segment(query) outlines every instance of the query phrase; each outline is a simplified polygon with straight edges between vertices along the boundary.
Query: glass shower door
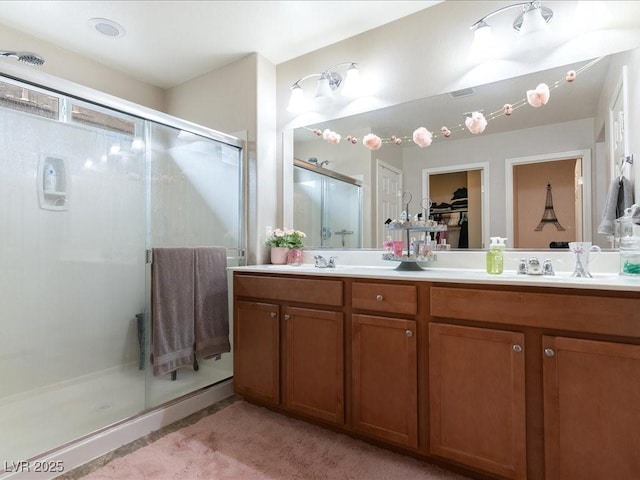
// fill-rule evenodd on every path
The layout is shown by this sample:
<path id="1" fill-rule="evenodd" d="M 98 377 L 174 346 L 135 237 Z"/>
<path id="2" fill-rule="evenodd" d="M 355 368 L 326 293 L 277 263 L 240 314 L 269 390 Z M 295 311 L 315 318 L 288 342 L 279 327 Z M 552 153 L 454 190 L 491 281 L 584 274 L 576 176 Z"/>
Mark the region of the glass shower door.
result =
<path id="1" fill-rule="evenodd" d="M 328 177 L 324 180 L 324 194 L 322 223 L 324 233 L 323 246 L 342 248 L 357 248 L 361 247 L 360 186 Z"/>
<path id="2" fill-rule="evenodd" d="M 211 246 L 226 247 L 228 259 L 238 255 L 242 247 L 242 157 L 240 148 L 175 128 L 149 121 L 149 142 L 152 146 L 148 153 L 149 195 L 149 229 L 148 248 L 169 247 L 192 247 Z M 197 370 L 186 367 L 178 369 L 174 380 L 170 375 L 153 376 L 151 367 L 147 376 L 148 407 L 153 407 L 191 392 L 232 377 L 232 353 L 225 353 L 218 359 L 197 359 Z M 147 298 L 152 298 L 149 291 Z"/>
<path id="3" fill-rule="evenodd" d="M 24 460 L 140 412 L 145 408 L 144 373 L 139 369 L 140 349 L 136 334 L 138 314 L 145 311 L 145 220 L 146 182 L 144 154 L 131 147 L 136 133 L 141 131 L 141 120 L 119 114 L 113 117 L 132 128 L 131 133 L 0 107 L 0 169 L 0 237 L 0 326 L 2 330 L 0 372 L 0 459 Z"/>

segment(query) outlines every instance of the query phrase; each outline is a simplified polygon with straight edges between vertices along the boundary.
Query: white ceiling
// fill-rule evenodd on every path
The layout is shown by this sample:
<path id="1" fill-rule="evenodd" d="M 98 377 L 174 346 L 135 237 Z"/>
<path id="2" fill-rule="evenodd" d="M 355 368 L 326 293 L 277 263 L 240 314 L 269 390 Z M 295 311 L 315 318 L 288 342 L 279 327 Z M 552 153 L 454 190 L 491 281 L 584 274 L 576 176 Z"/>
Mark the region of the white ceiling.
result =
<path id="1" fill-rule="evenodd" d="M 4 25 L 129 74 L 133 77 L 157 87 L 168 88 L 230 63 L 256 51 L 276 65 L 427 8 L 441 2 L 420 0 L 400 1 L 49 1 L 2 0 L 0 7 L 0 24 Z M 98 34 L 88 23 L 94 17 L 106 18 L 123 26 L 127 34 L 119 38 L 111 38 Z M 25 50 L 19 45 L 1 45 L 0 50 Z"/>

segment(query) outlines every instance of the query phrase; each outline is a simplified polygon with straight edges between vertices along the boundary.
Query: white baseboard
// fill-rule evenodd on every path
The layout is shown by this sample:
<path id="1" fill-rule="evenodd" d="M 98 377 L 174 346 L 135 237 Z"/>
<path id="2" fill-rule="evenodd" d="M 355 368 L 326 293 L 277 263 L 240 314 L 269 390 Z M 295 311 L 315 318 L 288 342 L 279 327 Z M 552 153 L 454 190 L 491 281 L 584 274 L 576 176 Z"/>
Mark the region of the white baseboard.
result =
<path id="1" fill-rule="evenodd" d="M 157 409 L 112 427 L 73 443 L 38 459 L 13 465 L 8 463 L 0 466 L 5 471 L 12 470 L 0 475 L 0 480 L 49 480 L 84 464 L 163 427 L 186 417 L 228 397 L 233 394 L 233 381 L 229 379 L 163 408 Z M 43 468 L 56 471 L 42 472 Z"/>

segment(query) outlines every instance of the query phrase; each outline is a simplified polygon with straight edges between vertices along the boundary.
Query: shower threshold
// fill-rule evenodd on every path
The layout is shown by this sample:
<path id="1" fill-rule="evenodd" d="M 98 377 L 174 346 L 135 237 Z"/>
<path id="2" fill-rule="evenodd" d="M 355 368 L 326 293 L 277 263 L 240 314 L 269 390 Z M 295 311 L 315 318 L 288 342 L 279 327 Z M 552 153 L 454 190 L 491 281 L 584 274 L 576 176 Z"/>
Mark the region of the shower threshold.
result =
<path id="1" fill-rule="evenodd" d="M 149 409 L 145 405 L 145 372 L 133 365 L 82 377 L 79 381 L 65 382 L 0 400 L 0 424 L 4 426 L 0 431 L 0 458 L 16 463 L 38 457 L 85 436 L 140 414 Z M 198 390 L 230 378 L 233 374 L 229 370 L 215 368 L 207 363 L 202 364 L 198 373 L 188 369 L 181 369 L 177 381 L 171 381 L 169 375 L 152 379 L 149 383 L 149 401 L 151 409 Z M 0 469 L 0 479 L 4 477 Z"/>

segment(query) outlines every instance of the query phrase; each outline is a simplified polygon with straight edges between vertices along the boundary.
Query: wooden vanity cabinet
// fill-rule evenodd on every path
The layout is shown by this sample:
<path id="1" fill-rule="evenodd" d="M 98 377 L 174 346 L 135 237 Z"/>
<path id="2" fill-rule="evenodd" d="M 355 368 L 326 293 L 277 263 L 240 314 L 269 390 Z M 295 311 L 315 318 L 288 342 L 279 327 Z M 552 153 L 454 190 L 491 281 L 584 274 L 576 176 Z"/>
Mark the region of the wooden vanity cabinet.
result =
<path id="1" fill-rule="evenodd" d="M 257 401 L 282 407 L 288 410 L 337 424 L 344 424 L 344 335 L 343 280 L 332 280 L 236 274 L 234 276 L 234 350 L 236 359 L 234 363 L 234 388 L 236 393 Z"/>
<path id="2" fill-rule="evenodd" d="M 414 449 L 418 449 L 418 343 L 419 339 L 416 317 L 418 312 L 417 285 L 412 285 L 354 281 L 351 285 L 352 298 L 351 333 L 351 425 L 354 430 L 372 437 Z"/>
<path id="3" fill-rule="evenodd" d="M 545 456 L 546 478 L 556 480 L 632 479 L 640 477 L 640 345 L 597 341 L 566 337 L 543 336 Z"/>
<path id="4" fill-rule="evenodd" d="M 322 420 L 338 424 L 344 424 L 344 341 L 343 337 L 344 325 L 343 313 L 339 312 L 297 307 L 287 307 L 284 311 L 284 328 L 286 333 L 285 368 L 286 387 L 285 392 L 285 407 L 289 410 L 309 415 Z"/>
<path id="5" fill-rule="evenodd" d="M 430 453 L 478 469 L 512 479 L 526 479 L 526 466 L 525 360 L 524 353 L 524 335 L 519 332 L 434 323 L 429 324 L 429 365 Z"/>
<path id="6" fill-rule="evenodd" d="M 574 480 L 639 478 L 640 461 L 640 296 L 631 292 L 436 283 L 373 279 L 234 273 L 234 390 L 248 399 L 338 426 L 346 432 L 356 433 L 471 472 L 483 479 Z"/>
<path id="7" fill-rule="evenodd" d="M 236 301 L 234 307 L 234 389 L 237 394 L 252 398 L 273 405 L 278 405 L 280 401 L 280 309 L 277 304 L 245 301 Z"/>
<path id="8" fill-rule="evenodd" d="M 504 477 L 555 480 L 584 480 L 610 478 L 637 478 L 640 467 L 638 448 L 640 442 L 640 298 L 637 294 L 620 292 L 499 287 L 487 288 L 436 285 L 431 289 L 430 362 L 431 453 Z M 476 419 L 471 422 L 462 404 L 443 407 L 438 404 L 456 397 L 475 397 L 469 402 Z M 504 335 L 502 354 L 491 355 L 483 338 L 488 339 L 497 334 Z M 490 442 L 489 457 L 510 453 L 494 466 L 487 464 L 483 442 Z M 508 431 L 498 438 L 512 437 L 514 448 L 510 449 L 494 437 L 505 425 Z M 461 352 L 485 352 L 484 359 L 477 356 L 463 360 Z M 486 440 L 473 430 L 479 425 L 487 432 Z M 526 433 L 526 472 L 519 467 L 523 465 Z M 492 397 L 491 389 L 500 393 L 500 400 Z M 443 344 L 450 354 L 442 355 Z"/>

